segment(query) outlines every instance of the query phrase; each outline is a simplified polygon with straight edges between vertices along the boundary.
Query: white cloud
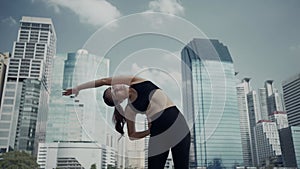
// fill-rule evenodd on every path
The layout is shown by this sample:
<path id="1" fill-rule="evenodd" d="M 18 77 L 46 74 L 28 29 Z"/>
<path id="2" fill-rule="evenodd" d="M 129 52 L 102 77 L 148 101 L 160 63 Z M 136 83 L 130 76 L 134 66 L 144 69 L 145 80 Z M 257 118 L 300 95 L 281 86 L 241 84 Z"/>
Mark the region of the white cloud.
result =
<path id="1" fill-rule="evenodd" d="M 10 26 L 16 25 L 17 23 L 17 21 L 11 16 L 8 17 L 1 20 L 1 23 L 8 24 Z"/>
<path id="2" fill-rule="evenodd" d="M 105 24 L 121 16 L 121 14 L 119 10 L 114 6 L 110 3 L 105 0 L 45 0 L 43 1 L 49 5 L 49 6 L 53 7 L 56 12 L 60 12 L 62 8 L 67 9 L 65 8 L 69 9 L 79 16 L 81 22 L 95 26 L 100 26 Z"/>
<path id="3" fill-rule="evenodd" d="M 169 14 L 174 15 L 184 15 L 184 8 L 181 4 L 176 1 L 178 0 L 156 0 L 149 2 L 149 11 L 154 12 L 160 12 Z"/>
<path id="4" fill-rule="evenodd" d="M 178 59 L 179 53 L 180 52 L 175 52 L 173 53 L 167 53 L 160 55 L 160 63 L 157 62 L 159 61 L 152 61 L 148 60 L 148 65 L 142 65 L 138 63 L 134 63 L 131 65 L 131 69 L 129 74 L 136 75 L 153 80 L 166 87 L 169 87 L 170 83 L 170 81 L 172 81 L 180 86 L 181 86 L 181 63 L 180 56 Z M 150 62 L 155 62 L 157 67 L 150 66 Z M 172 62 L 169 61 L 172 60 Z"/>

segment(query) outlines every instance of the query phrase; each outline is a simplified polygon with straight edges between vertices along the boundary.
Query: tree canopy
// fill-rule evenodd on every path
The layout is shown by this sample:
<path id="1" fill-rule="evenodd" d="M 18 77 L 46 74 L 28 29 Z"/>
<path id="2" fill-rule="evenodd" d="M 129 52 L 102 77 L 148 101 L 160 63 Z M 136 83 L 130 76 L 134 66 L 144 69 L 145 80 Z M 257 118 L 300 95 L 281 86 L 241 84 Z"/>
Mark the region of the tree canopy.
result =
<path id="1" fill-rule="evenodd" d="M 37 169 L 38 167 L 38 165 L 35 158 L 29 154 L 25 152 L 16 151 L 12 151 L 10 152 L 5 153 L 1 155 L 0 156 L 0 168 L 11 169 Z"/>

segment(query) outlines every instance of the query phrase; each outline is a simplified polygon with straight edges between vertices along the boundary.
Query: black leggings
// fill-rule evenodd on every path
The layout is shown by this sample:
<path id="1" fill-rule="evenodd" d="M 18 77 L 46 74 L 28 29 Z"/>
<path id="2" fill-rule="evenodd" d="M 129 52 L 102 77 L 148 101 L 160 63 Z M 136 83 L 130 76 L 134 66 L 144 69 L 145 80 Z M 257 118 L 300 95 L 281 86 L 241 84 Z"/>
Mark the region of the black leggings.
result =
<path id="1" fill-rule="evenodd" d="M 165 165 L 170 149 L 171 149 L 172 155 L 173 160 L 175 169 L 189 169 L 189 161 L 190 139 L 190 134 L 188 126 L 183 116 L 177 108 L 177 107 L 173 106 L 168 108 L 152 117 L 151 127 L 150 132 L 149 146 L 148 151 L 148 169 L 163 169 Z"/>

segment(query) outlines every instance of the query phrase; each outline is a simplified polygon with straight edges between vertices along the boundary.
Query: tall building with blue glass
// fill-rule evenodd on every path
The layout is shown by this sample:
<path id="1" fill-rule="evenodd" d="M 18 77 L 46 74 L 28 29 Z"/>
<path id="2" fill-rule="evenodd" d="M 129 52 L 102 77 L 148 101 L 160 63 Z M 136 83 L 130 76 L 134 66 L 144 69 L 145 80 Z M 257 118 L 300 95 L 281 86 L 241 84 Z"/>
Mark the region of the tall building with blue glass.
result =
<path id="1" fill-rule="evenodd" d="M 67 58 L 64 62 L 63 79 L 62 89 L 65 89 L 73 87 L 73 75 L 75 70 L 76 62 L 76 54 L 75 52 L 73 53 L 69 53 L 67 54 Z"/>
<path id="2" fill-rule="evenodd" d="M 100 144 L 106 144 L 108 130 L 110 125 L 105 122 L 110 121 L 111 116 L 108 117 L 107 112 L 107 107 L 101 98 L 105 88 L 92 89 L 83 91 L 76 97 L 73 96 L 69 97 L 62 97 L 61 93 L 62 89 L 66 89 L 94 79 L 108 76 L 109 64 L 109 60 L 102 57 L 91 54 L 85 50 L 81 49 L 76 52 L 68 53 L 66 59 L 65 54 L 63 56 L 59 55 L 54 59 L 54 72 L 52 78 L 52 92 L 50 96 L 49 117 L 48 115 L 46 142 L 49 143 L 55 141 L 95 141 Z"/>
<path id="3" fill-rule="evenodd" d="M 192 136 L 191 143 L 190 164 L 191 168 L 204 167 L 223 167 L 230 168 L 243 165 L 243 158 L 238 107 L 237 103 L 236 80 L 233 61 L 227 47 L 217 40 L 205 39 L 194 39 L 184 47 L 181 53 L 182 62 L 183 110 L 186 118 L 190 125 Z"/>

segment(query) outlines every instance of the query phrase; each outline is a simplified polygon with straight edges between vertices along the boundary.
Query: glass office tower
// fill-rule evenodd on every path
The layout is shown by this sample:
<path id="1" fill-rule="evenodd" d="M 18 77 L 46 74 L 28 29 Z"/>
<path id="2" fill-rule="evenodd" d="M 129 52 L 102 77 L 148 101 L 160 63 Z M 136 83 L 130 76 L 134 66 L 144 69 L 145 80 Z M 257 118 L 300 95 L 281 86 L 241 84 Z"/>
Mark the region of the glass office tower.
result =
<path id="1" fill-rule="evenodd" d="M 111 125 L 107 124 L 111 121 L 111 115 L 107 115 L 107 107 L 101 98 L 105 87 L 80 91 L 80 94 L 76 97 L 73 96 L 69 97 L 61 95 L 62 89 L 71 88 L 79 84 L 99 78 L 108 76 L 109 60 L 99 56 L 88 53 L 88 51 L 81 49 L 74 53 L 68 53 L 67 57 L 59 55 L 55 59 L 55 68 L 53 76 L 52 91 L 50 99 L 49 117 L 47 124 L 47 142 L 60 141 L 95 141 L 101 144 L 106 144 L 107 131 Z"/>
<path id="2" fill-rule="evenodd" d="M 185 46 L 181 53 L 182 61 L 183 102 L 183 108 L 184 114 L 191 128 L 192 137 L 191 142 L 191 151 L 190 156 L 191 168 L 204 167 L 223 167 L 230 168 L 235 166 L 242 165 L 243 161 L 242 145 L 241 140 L 239 114 L 237 104 L 236 79 L 232 59 L 227 47 L 217 40 L 201 39 L 195 39 Z"/>
<path id="3" fill-rule="evenodd" d="M 60 54 L 55 57 L 54 61 L 52 81 L 52 88 L 50 96 L 49 109 L 49 113 L 48 117 L 47 126 L 46 142 L 48 143 L 56 141 L 82 141 L 82 136 L 83 130 L 81 124 L 83 117 L 83 110 L 84 104 L 80 103 L 77 99 L 72 99 L 68 97 L 63 97 L 62 94 L 63 89 L 72 87 L 72 79 L 75 67 L 76 59 L 76 53 L 67 53 L 67 58 L 65 61 L 65 55 Z"/>

